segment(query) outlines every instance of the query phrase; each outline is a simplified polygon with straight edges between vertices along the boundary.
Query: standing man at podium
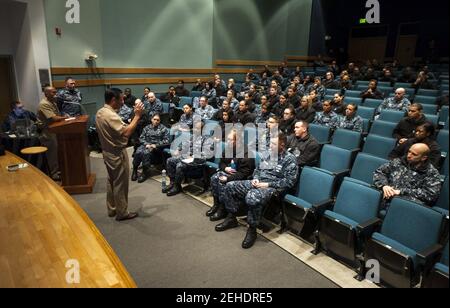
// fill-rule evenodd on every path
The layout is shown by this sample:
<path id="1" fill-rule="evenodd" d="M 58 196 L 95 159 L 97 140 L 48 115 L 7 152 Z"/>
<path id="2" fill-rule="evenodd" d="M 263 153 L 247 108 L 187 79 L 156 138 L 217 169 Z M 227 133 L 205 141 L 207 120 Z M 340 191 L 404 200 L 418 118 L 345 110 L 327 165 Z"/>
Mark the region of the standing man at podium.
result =
<path id="1" fill-rule="evenodd" d="M 60 116 L 60 111 L 57 105 L 57 90 L 53 87 L 46 87 L 44 90 L 45 97 L 40 102 L 37 113 L 37 125 L 40 132 L 40 143 L 48 149 L 47 153 L 46 153 L 50 171 L 50 175 L 53 180 L 60 180 L 57 143 L 56 135 L 49 132 L 48 126 L 53 123 L 65 120 L 67 117 Z"/>
<path id="2" fill-rule="evenodd" d="M 128 212 L 128 194 L 130 174 L 129 158 L 126 149 L 130 137 L 135 130 L 144 112 L 144 105 L 140 100 L 136 100 L 134 111 L 135 116 L 129 125 L 123 122 L 118 113 L 118 112 L 124 104 L 124 95 L 120 89 L 112 88 L 105 91 L 105 105 L 97 112 L 96 119 L 96 124 L 99 137 L 102 146 L 104 161 L 108 172 L 107 193 L 107 201 L 108 215 L 111 217 L 116 217 L 117 222 L 136 218 L 139 214 Z"/>

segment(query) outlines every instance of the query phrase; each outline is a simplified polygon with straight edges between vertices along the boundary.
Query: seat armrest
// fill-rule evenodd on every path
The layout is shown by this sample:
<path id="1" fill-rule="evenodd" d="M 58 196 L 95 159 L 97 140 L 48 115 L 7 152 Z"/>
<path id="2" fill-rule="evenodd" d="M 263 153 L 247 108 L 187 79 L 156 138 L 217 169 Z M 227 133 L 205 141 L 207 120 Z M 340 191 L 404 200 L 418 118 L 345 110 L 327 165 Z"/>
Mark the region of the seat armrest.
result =
<path id="1" fill-rule="evenodd" d="M 426 262 L 433 261 L 433 259 L 435 259 L 439 258 L 442 253 L 443 247 L 443 246 L 439 244 L 436 244 L 428 248 L 423 251 L 419 252 L 417 255 L 418 258 Z"/>
<path id="2" fill-rule="evenodd" d="M 330 199 L 319 203 L 312 206 L 312 213 L 315 215 L 322 215 L 326 210 L 330 210 L 333 205 L 334 201 L 331 199 Z"/>
<path id="3" fill-rule="evenodd" d="M 343 169 L 345 170 L 336 171 L 338 172 L 333 172 L 333 173 L 336 177 L 338 179 L 343 179 L 345 177 L 350 175 L 351 170 L 349 169 Z"/>
<path id="4" fill-rule="evenodd" d="M 382 222 L 382 220 L 378 218 L 375 218 L 373 219 L 358 225 L 356 228 L 358 235 L 370 236 L 381 226 Z"/>

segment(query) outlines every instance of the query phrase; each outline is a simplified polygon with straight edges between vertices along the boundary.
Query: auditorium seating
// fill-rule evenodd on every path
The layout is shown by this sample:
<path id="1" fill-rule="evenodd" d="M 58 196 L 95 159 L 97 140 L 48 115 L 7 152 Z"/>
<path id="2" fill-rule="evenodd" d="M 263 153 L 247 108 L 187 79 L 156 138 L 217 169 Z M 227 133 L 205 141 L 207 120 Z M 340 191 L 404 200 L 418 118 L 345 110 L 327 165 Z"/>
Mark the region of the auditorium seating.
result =
<path id="1" fill-rule="evenodd" d="M 315 124 L 310 124 L 310 125 L 309 129 L 311 134 L 321 145 L 330 143 L 331 134 L 332 132 L 331 128 Z"/>
<path id="2" fill-rule="evenodd" d="M 369 107 L 363 106 L 359 106 L 358 108 L 357 115 L 361 116 L 363 119 L 367 119 L 371 121 L 373 121 L 375 116 L 376 110 L 377 109 Z"/>
<path id="3" fill-rule="evenodd" d="M 381 166 L 389 162 L 388 160 L 371 155 L 364 153 L 359 153 L 356 158 L 350 176 L 352 179 L 357 180 L 368 185 L 372 185 L 375 171 Z"/>
<path id="4" fill-rule="evenodd" d="M 406 115 L 404 111 L 388 110 L 382 110 L 379 118 L 377 119 L 381 121 L 396 123 L 397 125 L 405 116 Z"/>
<path id="5" fill-rule="evenodd" d="M 317 219 L 326 209 L 330 207 L 332 203 L 333 193 L 335 189 L 335 176 L 330 172 L 309 167 L 304 167 L 300 177 L 296 195 L 292 195 L 288 194 L 284 199 L 283 204 L 283 209 L 286 219 L 286 228 L 294 234 L 299 236 L 311 242 L 313 241 L 312 236 L 317 227 Z M 322 189 L 317 189 L 317 183 L 320 183 Z"/>
<path id="6" fill-rule="evenodd" d="M 449 245 L 448 241 L 446 246 L 442 252 L 442 255 L 439 262 L 434 265 L 430 272 L 425 274 L 422 284 L 422 288 L 449 288 Z"/>
<path id="7" fill-rule="evenodd" d="M 436 97 L 422 96 L 417 95 L 416 97 L 415 95 L 414 101 L 415 103 L 419 103 L 423 105 L 429 104 L 432 105 L 436 105 Z"/>
<path id="8" fill-rule="evenodd" d="M 345 97 L 348 98 L 352 97 L 356 98 L 360 98 L 360 93 L 362 92 L 358 91 L 352 90 L 347 90 L 345 93 Z"/>
<path id="9" fill-rule="evenodd" d="M 418 284 L 420 280 L 420 276 L 423 266 L 436 252 L 442 249 L 438 244 L 443 219 L 442 215 L 433 210 L 403 199 L 395 198 L 392 202 L 382 225 L 381 231 L 374 233 L 368 242 L 366 247 L 364 256 L 366 262 L 370 260 L 378 260 L 380 267 L 380 278 L 383 283 L 390 286 L 400 288 L 408 288 L 413 287 Z"/>
<path id="10" fill-rule="evenodd" d="M 363 102 L 363 106 L 373 108 L 378 109 L 383 102 L 383 100 L 375 99 L 367 99 Z"/>
<path id="11" fill-rule="evenodd" d="M 315 237 L 315 249 L 314 253 L 324 250 L 330 254 L 334 255 L 354 266 L 357 267 L 357 255 L 361 253 L 363 249 L 363 245 L 366 236 L 370 236 L 373 231 L 381 222 L 377 217 L 382 196 L 381 192 L 347 178 L 342 184 L 334 206 L 332 210 L 327 210 L 320 220 L 318 231 Z"/>
<path id="12" fill-rule="evenodd" d="M 436 140 L 441 147 L 442 155 L 444 157 L 446 157 L 448 155 L 449 147 L 449 131 L 447 130 L 440 130 L 438 134 Z"/>
<path id="13" fill-rule="evenodd" d="M 345 97 L 344 101 L 346 105 L 347 104 L 353 104 L 358 105 L 358 106 L 362 104 L 362 99 L 358 97 Z"/>
<path id="14" fill-rule="evenodd" d="M 393 123 L 379 120 L 376 120 L 372 125 L 370 132 L 370 134 L 376 135 L 388 138 L 392 138 L 394 130 L 397 126 L 398 122 Z"/>
<path id="15" fill-rule="evenodd" d="M 369 135 L 366 140 L 363 150 L 364 153 L 369 154 L 381 158 L 387 159 L 390 153 L 394 148 L 397 142 L 394 138 L 388 138 L 376 135 Z"/>
<path id="16" fill-rule="evenodd" d="M 341 177 L 350 173 L 352 162 L 353 152 L 348 150 L 339 148 L 332 145 L 325 145 L 322 150 L 320 160 L 320 169 L 326 170 L 332 173 L 338 177 Z"/>
<path id="17" fill-rule="evenodd" d="M 334 133 L 332 138 L 332 142 L 331 144 L 336 147 L 344 149 L 351 151 L 359 151 L 361 146 L 362 136 L 360 133 L 348 130 L 342 129 L 337 129 Z"/>
<path id="18" fill-rule="evenodd" d="M 435 97 L 435 98 L 439 96 L 439 90 L 433 90 L 423 89 L 419 89 L 417 93 L 418 96 L 422 96 Z"/>
<path id="19" fill-rule="evenodd" d="M 443 184 L 442 183 L 442 188 L 440 196 L 433 209 L 444 215 L 448 217 L 449 215 L 449 177 L 447 176 Z"/>

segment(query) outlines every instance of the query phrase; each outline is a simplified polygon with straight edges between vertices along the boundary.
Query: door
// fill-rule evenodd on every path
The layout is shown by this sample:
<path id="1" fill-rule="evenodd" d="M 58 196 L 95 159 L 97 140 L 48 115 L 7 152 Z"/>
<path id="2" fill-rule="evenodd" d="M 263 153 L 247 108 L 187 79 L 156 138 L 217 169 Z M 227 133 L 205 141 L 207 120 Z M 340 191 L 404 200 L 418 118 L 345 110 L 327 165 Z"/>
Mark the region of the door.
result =
<path id="1" fill-rule="evenodd" d="M 396 57 L 402 65 L 410 65 L 414 62 L 417 43 L 418 38 L 414 35 L 403 35 L 398 38 L 396 53 Z"/>
<path id="2" fill-rule="evenodd" d="M 3 122 L 7 115 L 10 111 L 10 106 L 11 102 L 15 99 L 15 93 L 14 79 L 12 73 L 13 72 L 12 65 L 12 61 L 11 57 L 7 56 L 0 56 L 0 123 L 4 123 Z"/>
<path id="3" fill-rule="evenodd" d="M 353 61 L 359 61 L 364 62 L 369 59 L 376 59 L 379 61 L 384 61 L 386 51 L 387 43 L 387 37 L 352 37 L 349 42 L 349 58 Z"/>

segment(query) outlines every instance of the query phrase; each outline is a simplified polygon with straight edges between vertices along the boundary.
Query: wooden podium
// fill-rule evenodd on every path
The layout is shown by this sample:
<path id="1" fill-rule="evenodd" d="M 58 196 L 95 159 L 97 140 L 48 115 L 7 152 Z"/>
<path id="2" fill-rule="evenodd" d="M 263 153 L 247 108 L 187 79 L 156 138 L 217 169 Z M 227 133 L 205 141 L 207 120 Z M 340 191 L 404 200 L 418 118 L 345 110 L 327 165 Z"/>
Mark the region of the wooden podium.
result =
<path id="1" fill-rule="evenodd" d="M 92 193 L 96 179 L 96 175 L 91 173 L 88 147 L 87 130 L 87 125 L 89 116 L 81 116 L 73 120 L 54 123 L 49 126 L 49 132 L 57 135 L 58 149 L 58 157 L 62 180 L 62 186 L 65 191 L 70 194 L 85 194 Z"/>

